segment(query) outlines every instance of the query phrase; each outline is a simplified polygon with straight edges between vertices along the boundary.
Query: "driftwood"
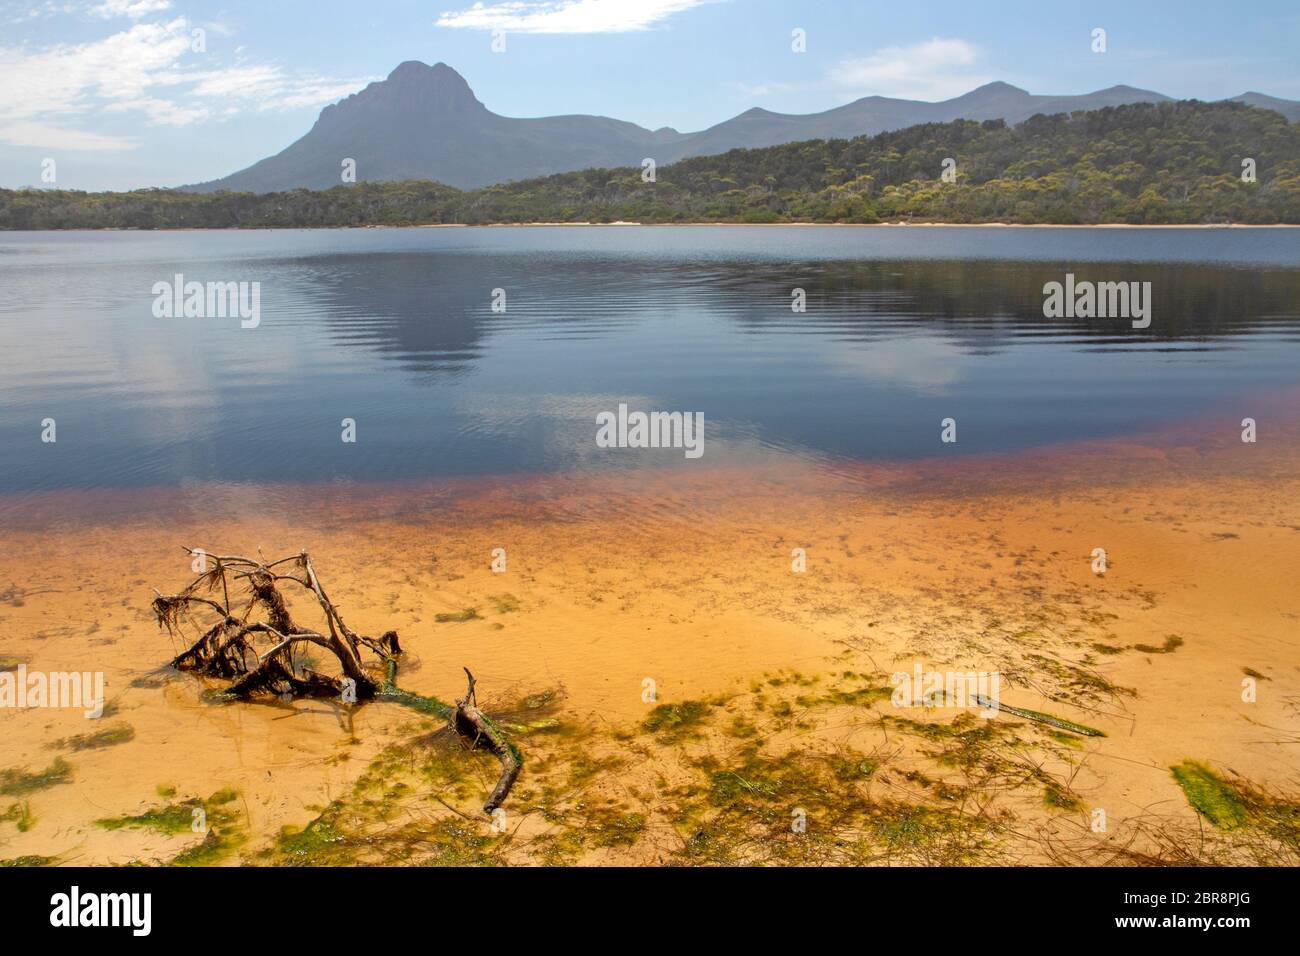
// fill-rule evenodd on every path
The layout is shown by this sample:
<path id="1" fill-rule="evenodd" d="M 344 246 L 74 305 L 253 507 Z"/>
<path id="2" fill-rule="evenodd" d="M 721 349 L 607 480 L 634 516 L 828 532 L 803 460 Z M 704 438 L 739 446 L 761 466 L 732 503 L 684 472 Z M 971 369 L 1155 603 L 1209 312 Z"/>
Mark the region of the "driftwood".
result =
<path id="1" fill-rule="evenodd" d="M 489 815 L 504 802 L 522 766 L 522 756 L 497 725 L 476 706 L 475 680 L 467 667 L 467 695 L 452 705 L 396 686 L 397 663 L 402 651 L 395 630 L 374 639 L 349 629 L 322 586 L 307 551 L 271 562 L 234 555 L 215 555 L 195 549 L 186 549 L 205 569 L 181 592 L 171 595 L 157 594 L 152 605 L 160 626 L 175 636 L 196 612 L 216 618 L 188 648 L 173 658 L 171 666 L 232 682 L 221 692 L 224 699 L 248 700 L 262 693 L 298 697 L 338 697 L 348 702 L 375 699 L 392 701 L 447 720 L 452 730 L 472 748 L 490 749 L 502 763 L 502 773 L 483 808 Z M 284 584 L 296 584 L 313 595 L 324 616 L 325 626 L 315 631 L 294 622 L 279 587 Z M 337 660 L 341 674 L 334 677 L 309 668 L 300 652 L 312 647 L 323 649 Z M 367 669 L 360 655 L 365 648 L 378 658 L 380 678 Z M 257 644 L 271 645 L 259 653 Z M 232 598 L 241 599 L 238 609 Z"/>
<path id="2" fill-rule="evenodd" d="M 484 811 L 490 815 L 503 803 L 520 771 L 522 764 L 521 756 L 495 723 L 477 708 L 475 689 L 476 681 L 469 669 L 464 667 L 468 682 L 466 696 L 456 701 L 456 705 L 449 718 L 449 724 L 456 733 L 470 742 L 470 747 L 484 746 L 492 751 L 502 763 L 503 771 L 484 805 Z"/>
<path id="3" fill-rule="evenodd" d="M 1048 725 L 1063 730 L 1089 737 L 1106 737 L 1103 731 L 1040 712 L 1016 707 L 993 700 L 983 695 L 976 695 L 975 700 L 980 707 L 1009 713 L 1013 715 Z"/>

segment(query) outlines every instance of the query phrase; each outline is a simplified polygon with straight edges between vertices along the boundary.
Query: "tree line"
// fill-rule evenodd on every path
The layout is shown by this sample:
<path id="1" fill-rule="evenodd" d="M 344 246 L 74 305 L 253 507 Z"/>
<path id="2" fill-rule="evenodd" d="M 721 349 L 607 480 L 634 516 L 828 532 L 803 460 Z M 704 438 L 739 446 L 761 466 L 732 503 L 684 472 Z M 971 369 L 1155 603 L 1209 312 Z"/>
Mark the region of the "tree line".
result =
<path id="1" fill-rule="evenodd" d="M 637 221 L 647 223 L 725 222 L 746 223 L 1005 222 L 1023 224 L 1279 224 L 1300 224 L 1300 128 L 1277 113 L 1240 104 L 1184 102 L 1130 105 L 1032 118 L 1014 127 L 1000 120 L 924 124 L 868 137 L 807 141 L 688 159 L 655 170 L 652 182 L 641 167 L 584 170 L 464 191 L 426 180 L 341 185 L 325 191 L 298 190 L 264 194 L 224 192 L 201 194 L 165 189 L 93 193 L 52 189 L 0 190 L 0 229 L 59 229 L 294 228 L 387 225 Z"/>

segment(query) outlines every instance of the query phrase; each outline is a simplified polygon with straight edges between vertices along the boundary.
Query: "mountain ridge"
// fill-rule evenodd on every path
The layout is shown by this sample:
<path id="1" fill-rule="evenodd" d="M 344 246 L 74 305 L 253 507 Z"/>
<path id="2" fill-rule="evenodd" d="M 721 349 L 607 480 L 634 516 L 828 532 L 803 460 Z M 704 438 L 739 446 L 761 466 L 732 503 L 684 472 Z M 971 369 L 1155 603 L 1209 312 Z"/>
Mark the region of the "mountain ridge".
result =
<path id="1" fill-rule="evenodd" d="M 263 194 L 220 192 L 202 194 L 168 189 L 96 194 L 65 190 L 0 191 L 0 230 L 65 229 L 321 228 L 368 226 L 594 223 L 1007 223 L 1023 225 L 1300 225 L 1300 124 L 1241 102 L 1175 102 L 1126 105 L 1088 112 L 1036 116 L 1017 126 L 960 119 L 849 139 L 805 141 L 688 159 L 661 167 L 654 183 L 645 182 L 640 166 L 580 170 L 466 192 L 428 180 L 359 183 L 318 192 L 302 190 Z M 1259 176 L 1243 178 L 1241 143 L 1249 143 Z M 940 176 L 947 156 L 960 156 L 955 181 Z"/>
<path id="2" fill-rule="evenodd" d="M 612 117 L 578 114 L 516 119 L 495 113 L 479 100 L 464 77 L 446 63 L 401 62 L 388 76 L 324 108 L 308 132 L 278 153 L 223 178 L 179 188 L 184 191 L 211 192 L 222 190 L 262 193 L 304 188 L 325 189 L 340 184 L 343 160 L 355 159 L 358 181 L 376 182 L 429 179 L 464 190 L 581 169 L 639 165 L 646 156 L 661 164 L 743 148 L 759 148 L 812 139 L 841 139 L 896 130 L 923 123 L 1001 119 L 1013 126 L 1039 113 L 1052 114 L 1144 102 L 1169 102 L 1171 97 L 1122 84 L 1080 95 L 1039 95 L 1002 81 L 990 82 L 955 98 L 931 102 L 870 95 L 815 114 L 786 114 L 755 107 L 703 130 L 684 133 L 667 126 L 652 130 Z M 1292 122 L 1300 119 L 1300 104 L 1251 91 L 1231 99 L 1279 112 Z"/>

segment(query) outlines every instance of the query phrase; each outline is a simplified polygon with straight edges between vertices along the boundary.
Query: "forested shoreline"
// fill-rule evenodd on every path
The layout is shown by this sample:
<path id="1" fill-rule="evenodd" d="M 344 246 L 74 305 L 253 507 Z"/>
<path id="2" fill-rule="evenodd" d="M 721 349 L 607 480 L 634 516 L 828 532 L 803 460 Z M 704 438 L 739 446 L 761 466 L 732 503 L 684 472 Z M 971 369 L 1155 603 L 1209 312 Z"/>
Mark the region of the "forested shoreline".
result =
<path id="1" fill-rule="evenodd" d="M 329 190 L 259 194 L 221 192 L 204 194 L 165 189 L 94 193 L 50 189 L 0 190 L 0 230 L 72 229 L 295 228 L 549 222 L 750 223 L 1002 222 L 1020 224 L 1300 224 L 1300 127 L 1276 113 L 1235 103 L 1185 102 L 1120 106 L 1094 111 L 1034 117 L 1012 128 L 1000 120 L 925 124 L 871 137 L 807 141 L 695 158 L 656 168 L 651 182 L 641 167 L 585 170 L 464 191 L 427 180 L 341 185 Z"/>

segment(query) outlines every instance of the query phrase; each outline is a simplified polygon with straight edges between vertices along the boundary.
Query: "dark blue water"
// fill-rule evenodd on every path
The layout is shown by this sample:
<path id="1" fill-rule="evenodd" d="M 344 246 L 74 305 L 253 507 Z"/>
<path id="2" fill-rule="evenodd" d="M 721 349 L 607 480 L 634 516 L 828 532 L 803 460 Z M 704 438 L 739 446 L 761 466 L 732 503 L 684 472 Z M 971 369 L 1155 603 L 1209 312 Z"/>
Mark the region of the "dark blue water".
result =
<path id="1" fill-rule="evenodd" d="M 1246 415 L 1268 393 L 1300 384 L 1300 230 L 610 227 L 239 232 L 0 234 L 0 490 L 157 485 L 191 481 L 359 480 L 670 466 L 683 468 L 794 457 L 828 461 L 958 455 L 1141 432 L 1185 417 Z M 634 409 L 704 413 L 706 454 L 692 462 L 679 451 L 597 448 L 595 416 L 622 402 Z M 1136 331 L 1127 319 L 1044 319 L 1042 289 L 1068 272 L 1093 281 L 1151 282 L 1152 327 Z M 188 280 L 261 283 L 260 325 L 244 329 L 237 318 L 157 318 L 152 287 L 178 273 Z M 958 421 L 957 444 L 940 444 L 940 420 Z M 806 289 L 807 312 L 791 312 L 791 289 Z M 356 443 L 341 442 L 343 418 L 356 420 Z M 56 443 L 41 442 L 44 419 L 56 421 Z M 493 289 L 505 289 L 505 313 L 492 310 Z"/>

